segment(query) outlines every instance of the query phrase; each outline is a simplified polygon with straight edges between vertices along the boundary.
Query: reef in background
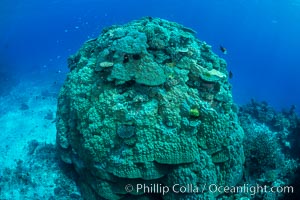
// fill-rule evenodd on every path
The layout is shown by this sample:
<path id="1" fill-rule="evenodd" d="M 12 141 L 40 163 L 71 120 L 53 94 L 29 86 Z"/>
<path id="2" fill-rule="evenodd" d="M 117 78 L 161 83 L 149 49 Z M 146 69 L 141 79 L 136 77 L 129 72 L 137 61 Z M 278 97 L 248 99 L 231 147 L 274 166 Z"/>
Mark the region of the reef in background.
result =
<path id="1" fill-rule="evenodd" d="M 232 96 L 226 68 L 226 62 L 211 51 L 211 47 L 205 43 L 196 39 L 194 31 L 176 23 L 156 18 L 147 17 L 121 26 L 113 26 L 104 30 L 98 38 L 87 41 L 78 52 L 69 59 L 70 71 L 59 95 L 57 118 L 57 142 L 61 158 L 65 163 L 73 164 L 80 177 L 81 189 L 85 198 L 90 200 L 102 198 L 107 199 L 213 199 L 220 195 L 220 192 L 211 192 L 207 189 L 197 192 L 168 193 L 163 195 L 161 192 L 153 193 L 142 190 L 137 191 L 137 184 L 168 186 L 170 189 L 175 184 L 198 187 L 213 184 L 234 186 L 242 179 L 244 159 L 243 144 L 243 131 L 239 123 L 237 114 L 232 108 Z M 132 184 L 132 191 L 126 191 L 126 184 Z"/>
<path id="2" fill-rule="evenodd" d="M 245 132 L 244 144 L 245 158 L 245 165 L 244 180 L 240 183 L 241 185 L 245 184 L 256 185 L 256 184 L 269 186 L 269 188 L 273 186 L 293 186 L 293 192 L 278 193 L 274 192 L 256 194 L 256 198 L 263 199 L 270 199 L 274 200 L 279 199 L 299 199 L 300 195 L 298 190 L 300 184 L 296 182 L 300 177 L 299 167 L 300 143 L 300 120 L 295 111 L 295 107 L 293 106 L 288 110 L 284 110 L 280 112 L 276 112 L 267 102 L 257 102 L 252 99 L 249 104 L 240 107 L 239 112 L 239 119 Z"/>

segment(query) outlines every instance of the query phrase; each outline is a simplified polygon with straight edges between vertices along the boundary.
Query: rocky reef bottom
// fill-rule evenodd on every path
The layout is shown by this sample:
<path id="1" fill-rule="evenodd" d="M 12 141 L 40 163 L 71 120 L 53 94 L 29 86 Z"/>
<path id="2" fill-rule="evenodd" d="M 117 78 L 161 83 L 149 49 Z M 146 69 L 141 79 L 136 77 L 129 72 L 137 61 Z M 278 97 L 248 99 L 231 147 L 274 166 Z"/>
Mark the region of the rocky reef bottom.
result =
<path id="1" fill-rule="evenodd" d="M 24 86 L 25 82 L 13 89 L 16 90 L 8 95 L 1 97 L 1 103 L 16 102 L 7 106 L 1 106 L 0 124 L 2 131 L 0 136 L 1 140 L 1 152 L 0 160 L 2 164 L 0 167 L 0 199 L 5 200 L 28 199 L 44 199 L 48 200 L 57 199 L 84 199 L 77 184 L 79 181 L 77 175 L 71 166 L 64 163 L 58 158 L 55 145 L 55 125 L 53 122 L 56 118 L 50 113 L 55 113 L 56 105 L 56 95 L 49 95 L 49 92 L 43 92 L 45 88 L 31 87 Z M 245 133 L 244 147 L 245 153 L 244 179 L 239 183 L 240 186 L 249 185 L 284 186 L 293 186 L 293 191 L 287 192 L 287 191 L 268 193 L 258 193 L 251 196 L 251 193 L 231 193 L 220 195 L 218 199 L 251 199 L 251 198 L 268 200 L 285 199 L 299 199 L 299 191 L 300 186 L 297 182 L 300 177 L 299 163 L 300 147 L 300 117 L 296 114 L 294 106 L 279 112 L 274 109 L 266 102 L 259 102 L 252 100 L 248 104 L 237 107 L 239 115 L 239 119 Z M 22 89 L 25 88 L 34 88 L 30 91 Z M 162 198 L 159 194 L 155 199 Z M 15 119 L 23 119 L 19 121 Z"/>
<path id="2" fill-rule="evenodd" d="M 300 120 L 295 111 L 295 106 L 291 106 L 289 109 L 278 112 L 266 102 L 258 102 L 252 99 L 251 102 L 239 108 L 239 119 L 245 133 L 244 147 L 246 161 L 245 162 L 244 180 L 240 183 L 243 184 L 255 185 L 257 184 L 269 187 L 286 186 L 293 186 L 293 192 L 272 192 L 256 194 L 255 197 L 259 199 L 299 199 L 299 183 L 296 182 L 300 178 L 299 167 L 300 143 Z"/>

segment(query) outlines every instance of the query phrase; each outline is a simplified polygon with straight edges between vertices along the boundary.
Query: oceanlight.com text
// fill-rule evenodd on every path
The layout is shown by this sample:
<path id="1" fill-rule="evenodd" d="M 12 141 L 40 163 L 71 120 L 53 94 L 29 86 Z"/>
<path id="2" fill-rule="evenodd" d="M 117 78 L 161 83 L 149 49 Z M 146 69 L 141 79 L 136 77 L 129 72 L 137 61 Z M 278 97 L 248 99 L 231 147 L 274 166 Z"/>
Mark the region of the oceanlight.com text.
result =
<path id="1" fill-rule="evenodd" d="M 180 194 L 195 193 L 228 193 L 226 194 L 233 193 L 231 194 L 238 193 L 245 193 L 249 194 L 253 196 L 259 193 L 294 193 L 294 189 L 293 186 L 276 186 L 258 185 L 260 184 L 252 185 L 246 184 L 238 186 L 224 186 L 215 184 L 211 184 L 197 185 L 189 184 L 185 185 L 175 184 L 171 186 L 167 186 L 159 183 L 155 184 L 148 184 L 142 183 L 144 184 L 135 184 L 137 185 L 127 184 L 125 187 L 125 191 L 129 193 L 132 192 L 139 193 L 160 194 L 164 195 L 171 192 Z"/>

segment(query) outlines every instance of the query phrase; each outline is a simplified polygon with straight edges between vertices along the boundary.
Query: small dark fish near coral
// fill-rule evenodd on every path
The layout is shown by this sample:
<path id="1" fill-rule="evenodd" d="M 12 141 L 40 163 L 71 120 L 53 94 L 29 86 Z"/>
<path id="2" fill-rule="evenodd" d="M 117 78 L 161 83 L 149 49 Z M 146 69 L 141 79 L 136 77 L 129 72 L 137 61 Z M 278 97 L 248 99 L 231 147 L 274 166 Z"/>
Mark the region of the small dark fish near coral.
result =
<path id="1" fill-rule="evenodd" d="M 221 50 L 223 54 L 227 54 L 227 49 L 225 47 L 221 46 L 220 45 L 220 50 Z"/>
<path id="2" fill-rule="evenodd" d="M 232 79 L 233 75 L 232 71 L 229 71 L 229 78 Z"/>

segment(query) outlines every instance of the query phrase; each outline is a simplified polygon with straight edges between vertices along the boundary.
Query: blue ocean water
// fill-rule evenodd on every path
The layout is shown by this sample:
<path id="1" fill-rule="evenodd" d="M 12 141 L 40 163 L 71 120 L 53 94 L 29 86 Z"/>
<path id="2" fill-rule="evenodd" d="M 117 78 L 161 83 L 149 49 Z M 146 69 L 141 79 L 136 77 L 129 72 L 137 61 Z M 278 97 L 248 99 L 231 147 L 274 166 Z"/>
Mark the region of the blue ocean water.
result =
<path id="1" fill-rule="evenodd" d="M 77 51 L 83 42 L 98 35 L 102 28 L 115 24 L 123 24 L 131 20 L 147 16 L 159 17 L 178 22 L 197 31 L 197 37 L 212 45 L 214 51 L 227 60 L 229 69 L 233 72 L 233 95 L 236 102 L 240 104 L 246 103 L 252 98 L 259 100 L 265 100 L 277 108 L 288 107 L 293 104 L 300 106 L 299 52 L 300 42 L 300 0 L 256 0 L 252 1 L 240 0 L 225 1 L 221 0 L 202 1 L 194 0 L 183 1 L 177 0 L 153 0 L 145 1 L 129 0 L 125 1 L 117 0 L 106 1 L 98 0 L 61 0 L 43 1 L 31 0 L 27 1 L 17 0 L 2 0 L 0 8 L 0 38 L 1 71 L 8 71 L 14 74 L 21 74 L 45 69 L 51 72 L 58 70 L 67 71 L 66 58 Z M 223 55 L 219 50 L 219 45 L 226 47 L 228 51 L 228 55 Z"/>
<path id="2" fill-rule="evenodd" d="M 300 65 L 298 60 L 300 44 L 300 0 L 211 0 L 207 1 L 199 0 L 126 0 L 50 0 L 46 1 L 36 0 L 0 0 L 0 145 L 0 178 L 0 199 L 25 199 L 26 195 L 33 196 L 37 199 L 54 194 L 53 199 L 59 199 L 60 195 L 73 199 L 80 199 L 80 190 L 75 190 L 76 184 L 72 179 L 78 175 L 61 173 L 72 169 L 62 169 L 56 154 L 55 139 L 55 117 L 57 102 L 57 94 L 69 70 L 67 66 L 68 57 L 77 52 L 84 42 L 99 35 L 102 29 L 115 24 L 120 25 L 145 16 L 157 17 L 180 23 L 197 31 L 197 38 L 210 44 L 214 52 L 227 61 L 229 70 L 234 74 L 231 80 L 234 101 L 240 105 L 248 103 L 251 99 L 268 102 L 272 106 L 279 110 L 295 105 L 298 114 L 300 105 Z M 246 139 L 257 141 L 254 136 L 261 134 L 268 145 L 261 145 L 275 148 L 278 142 L 281 149 L 287 152 L 286 160 L 289 154 L 299 158 L 299 119 L 293 112 L 277 113 L 265 104 L 253 102 L 241 108 L 240 118 L 245 128 Z M 289 181 L 293 182 L 293 176 L 281 168 L 275 168 L 281 176 L 292 177 Z M 256 172 L 258 167 L 255 161 L 247 164 Z M 220 45 L 228 49 L 226 55 L 220 51 Z M 290 160 L 289 165 L 300 172 L 295 163 Z M 256 174 L 252 172 L 253 180 L 257 179 Z M 269 158 L 273 155 L 269 147 Z M 298 191 L 299 185 L 295 182 L 295 187 Z M 277 162 L 277 157 L 271 161 Z M 260 154 L 260 148 L 256 151 Z"/>

